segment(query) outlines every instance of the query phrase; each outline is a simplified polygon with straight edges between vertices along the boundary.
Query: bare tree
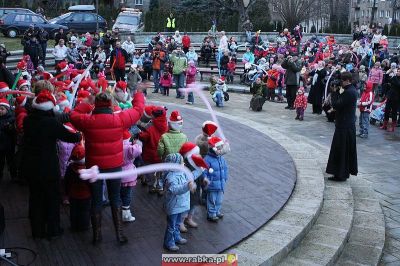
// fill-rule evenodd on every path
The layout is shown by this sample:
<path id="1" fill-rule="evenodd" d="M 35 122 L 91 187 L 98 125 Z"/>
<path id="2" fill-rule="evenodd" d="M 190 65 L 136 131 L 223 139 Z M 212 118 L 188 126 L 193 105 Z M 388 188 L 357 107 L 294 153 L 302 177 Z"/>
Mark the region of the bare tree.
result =
<path id="1" fill-rule="evenodd" d="M 242 25 L 248 20 L 250 21 L 249 12 L 254 4 L 259 1 L 263 1 L 267 3 L 267 1 L 265 0 L 216 0 L 216 2 L 226 9 L 233 11 L 237 11 L 239 14 L 239 31 Z"/>
<path id="2" fill-rule="evenodd" d="M 278 10 L 279 13 L 282 19 L 285 23 L 287 27 L 291 29 L 301 22 L 303 21 L 307 21 L 317 14 L 318 12 L 317 6 L 320 2 L 320 0 L 270 0 L 271 3 L 274 9 Z"/>

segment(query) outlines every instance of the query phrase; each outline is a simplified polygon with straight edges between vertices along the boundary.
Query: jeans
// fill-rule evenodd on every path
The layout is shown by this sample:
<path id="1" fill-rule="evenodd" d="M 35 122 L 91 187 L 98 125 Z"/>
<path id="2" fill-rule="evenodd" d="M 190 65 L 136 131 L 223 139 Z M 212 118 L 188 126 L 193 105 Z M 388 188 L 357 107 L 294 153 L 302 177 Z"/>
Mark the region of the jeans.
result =
<path id="1" fill-rule="evenodd" d="M 303 119 L 304 117 L 304 110 L 305 112 L 304 108 L 299 107 L 295 109 L 297 110 L 296 111 L 297 117 Z"/>
<path id="2" fill-rule="evenodd" d="M 188 95 L 188 102 L 194 103 L 194 97 L 193 92 L 189 92 Z"/>
<path id="3" fill-rule="evenodd" d="M 120 195 L 121 179 L 113 179 L 111 180 L 106 180 L 108 195 L 110 202 L 111 207 L 120 208 L 122 203 Z M 99 180 L 91 184 L 92 202 L 92 212 L 96 213 L 101 211 L 103 207 L 103 180 Z M 116 168 L 109 170 L 100 170 L 101 173 L 108 173 L 121 171 L 121 167 Z"/>
<path id="4" fill-rule="evenodd" d="M 174 74 L 174 81 L 176 85 L 176 90 L 177 98 L 181 98 L 184 97 L 181 92 L 180 89 L 185 87 L 184 86 L 185 77 L 184 73 L 179 73 L 181 74 Z"/>
<path id="5" fill-rule="evenodd" d="M 223 191 L 208 191 L 207 194 L 207 213 L 208 217 L 215 217 L 219 214 L 220 214 L 221 205 L 223 200 Z"/>
<path id="6" fill-rule="evenodd" d="M 220 91 L 216 91 L 214 94 L 213 99 L 217 106 L 218 107 L 223 107 L 224 103 L 223 105 L 223 93 Z"/>
<path id="7" fill-rule="evenodd" d="M 246 31 L 246 42 L 251 43 L 252 37 L 252 32 L 250 31 Z"/>
<path id="8" fill-rule="evenodd" d="M 129 207 L 131 204 L 132 199 L 133 195 L 133 187 L 129 186 L 123 187 L 121 186 L 120 194 L 121 196 L 122 206 L 125 207 Z"/>
<path id="9" fill-rule="evenodd" d="M 158 91 L 160 87 L 159 83 L 161 75 L 163 74 L 163 71 L 161 70 L 153 70 L 153 77 L 154 87 L 155 85 L 154 90 L 154 92 L 158 92 Z"/>
<path id="10" fill-rule="evenodd" d="M 363 135 L 368 135 L 369 123 L 369 117 L 370 113 L 368 112 L 360 112 L 359 122 L 360 130 L 360 134 Z"/>
<path id="11" fill-rule="evenodd" d="M 181 222 L 182 217 L 182 213 L 177 214 L 168 215 L 167 218 L 167 227 L 165 232 L 164 241 L 164 246 L 168 248 L 170 248 L 174 246 L 176 246 L 176 242 L 179 242 L 182 238 L 180 234 L 179 226 Z"/>

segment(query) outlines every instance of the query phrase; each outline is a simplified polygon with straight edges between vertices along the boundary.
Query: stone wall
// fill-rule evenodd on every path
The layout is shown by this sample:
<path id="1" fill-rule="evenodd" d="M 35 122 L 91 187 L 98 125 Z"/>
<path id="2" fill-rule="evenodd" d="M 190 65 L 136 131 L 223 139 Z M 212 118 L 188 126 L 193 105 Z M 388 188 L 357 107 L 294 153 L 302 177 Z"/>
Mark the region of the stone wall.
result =
<path id="1" fill-rule="evenodd" d="M 151 38 L 157 34 L 153 32 L 140 32 L 142 33 L 131 34 L 132 39 L 135 43 L 140 44 L 146 43 L 150 42 Z M 352 35 L 346 34 L 334 34 L 335 38 L 338 43 L 345 44 L 352 44 Z M 207 34 L 206 32 L 190 32 L 187 34 L 191 37 L 192 43 L 201 43 L 203 39 Z M 234 32 L 227 32 L 227 36 L 232 36 L 236 37 L 236 40 L 241 43 L 246 41 L 246 37 L 244 33 Z M 265 32 L 267 33 L 260 34 L 265 42 L 267 40 L 271 42 L 275 42 L 275 39 L 278 33 L 274 32 Z M 400 43 L 400 37 L 388 37 L 389 43 L 389 47 L 397 47 Z M 309 33 L 304 33 L 303 41 L 309 39 L 313 34 Z M 121 36 L 122 40 L 123 40 L 130 35 L 126 34 Z M 329 34 L 315 34 L 319 37 L 323 37 Z"/>

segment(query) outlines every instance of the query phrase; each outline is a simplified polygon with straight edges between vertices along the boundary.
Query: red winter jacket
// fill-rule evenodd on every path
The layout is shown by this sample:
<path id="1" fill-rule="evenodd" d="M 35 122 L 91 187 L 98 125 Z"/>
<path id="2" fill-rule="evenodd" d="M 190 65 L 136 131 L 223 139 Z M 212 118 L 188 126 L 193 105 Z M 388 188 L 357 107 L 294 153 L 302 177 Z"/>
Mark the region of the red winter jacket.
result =
<path id="1" fill-rule="evenodd" d="M 182 38 L 182 46 L 186 48 L 189 48 L 191 43 L 190 37 L 188 35 L 184 35 Z"/>
<path id="2" fill-rule="evenodd" d="M 111 108 L 95 108 L 91 114 L 87 114 L 90 109 L 90 105 L 86 103 L 79 104 L 70 115 L 71 122 L 79 131 L 83 132 L 85 139 L 85 146 L 86 154 L 85 161 L 88 168 L 96 165 L 101 169 L 111 169 L 123 166 L 123 132 L 137 122 L 143 114 L 144 106 L 144 97 L 142 93 L 136 93 L 132 102 L 133 108 L 127 109 L 119 113 L 114 114 Z"/>
<path id="3" fill-rule="evenodd" d="M 24 106 L 19 106 L 15 108 L 16 124 L 16 129 L 18 134 L 21 135 L 23 134 L 23 123 L 25 118 L 28 114 L 27 115 L 27 111 Z"/>
<path id="4" fill-rule="evenodd" d="M 164 114 L 152 120 L 152 125 L 144 131 L 139 134 L 139 138 L 143 143 L 143 147 L 142 156 L 143 160 L 147 163 L 160 163 L 161 159 L 157 153 L 157 149 L 159 141 L 162 135 L 168 131 L 167 120 L 166 115 L 164 110 Z"/>

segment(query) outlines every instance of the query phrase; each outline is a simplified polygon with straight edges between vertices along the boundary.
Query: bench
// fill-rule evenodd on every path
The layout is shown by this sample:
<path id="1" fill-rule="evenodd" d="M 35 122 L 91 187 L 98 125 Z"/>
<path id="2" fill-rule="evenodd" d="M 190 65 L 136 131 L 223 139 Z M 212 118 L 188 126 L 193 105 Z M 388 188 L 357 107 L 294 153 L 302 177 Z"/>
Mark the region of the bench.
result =
<path id="1" fill-rule="evenodd" d="M 217 69 L 209 69 L 201 68 L 198 70 L 200 74 L 200 81 L 203 81 L 203 76 L 204 74 L 211 75 L 219 75 L 219 70 Z M 235 71 L 234 76 L 239 76 L 241 79 L 241 77 L 244 73 L 244 71 L 240 70 L 239 71 Z"/>

